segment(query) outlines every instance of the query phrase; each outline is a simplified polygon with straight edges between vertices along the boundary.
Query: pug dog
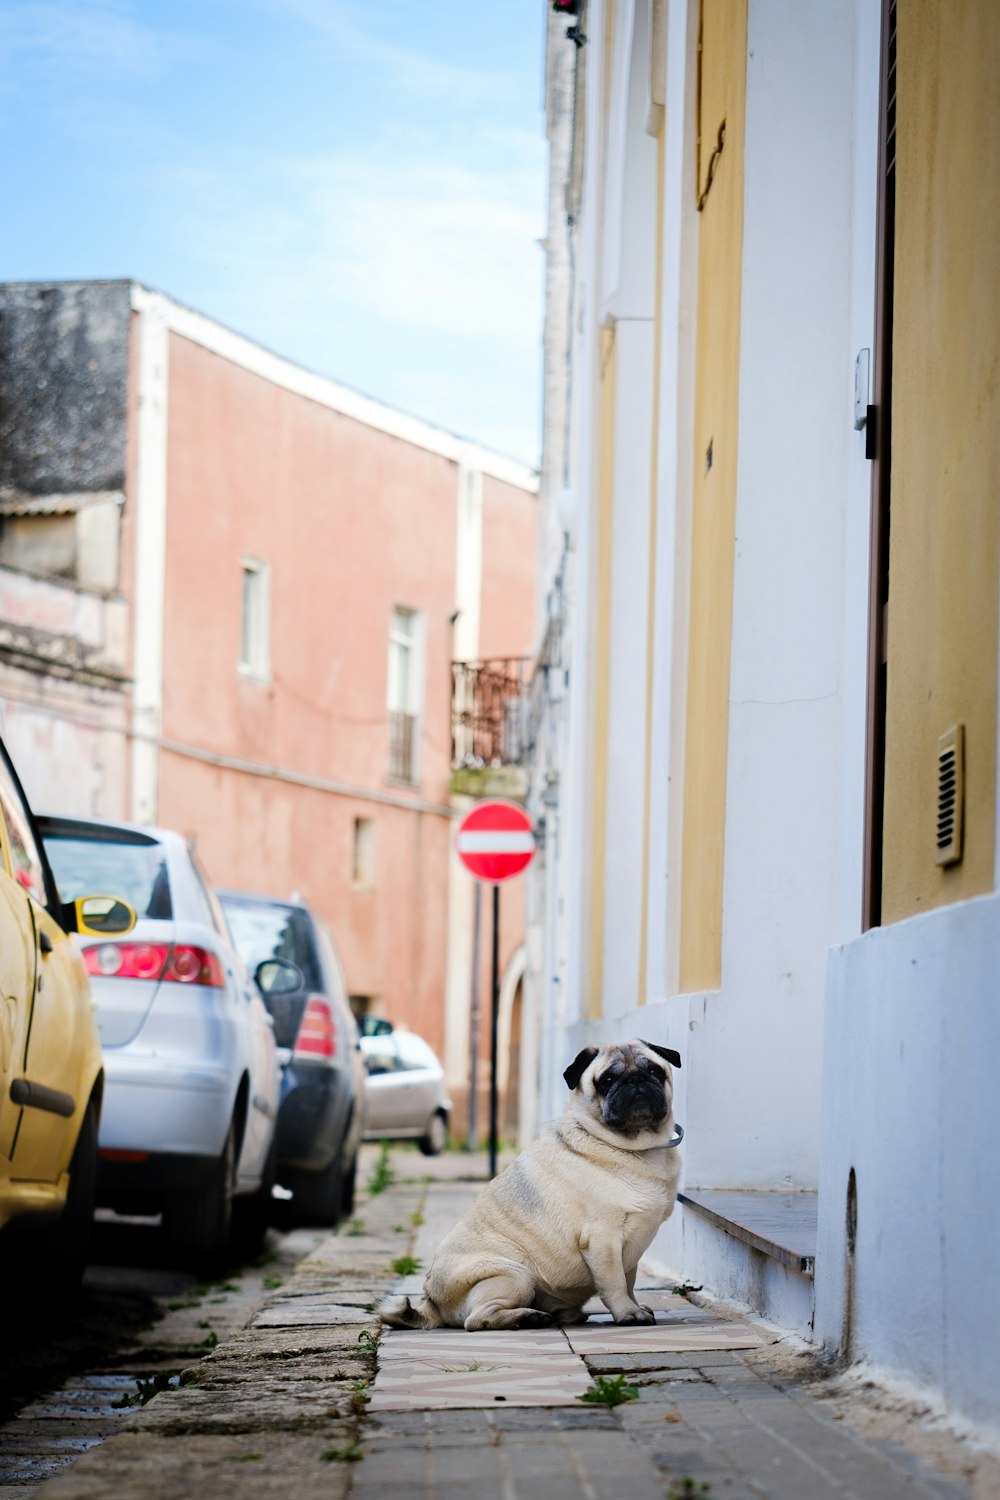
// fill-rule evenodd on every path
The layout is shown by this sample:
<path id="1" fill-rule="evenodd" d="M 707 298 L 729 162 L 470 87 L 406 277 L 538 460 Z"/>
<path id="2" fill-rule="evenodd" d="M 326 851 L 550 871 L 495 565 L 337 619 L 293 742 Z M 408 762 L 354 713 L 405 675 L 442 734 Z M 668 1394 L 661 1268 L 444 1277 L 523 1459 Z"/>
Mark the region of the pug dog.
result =
<path id="1" fill-rule="evenodd" d="M 639 1260 L 674 1207 L 682 1162 L 676 1149 L 684 1133 L 673 1121 L 672 1067 L 680 1067 L 678 1052 L 637 1039 L 601 1048 L 585 1047 L 563 1073 L 571 1093 L 564 1112 L 504 1172 L 488 1184 L 439 1245 L 424 1280 L 424 1297 L 414 1306 L 407 1296 L 388 1297 L 377 1310 L 383 1322 L 394 1328 L 464 1327 L 468 1331 L 520 1329 L 585 1322 L 584 1304 L 596 1293 L 619 1324 L 653 1323 L 653 1311 L 635 1301 L 634 1288 Z"/>

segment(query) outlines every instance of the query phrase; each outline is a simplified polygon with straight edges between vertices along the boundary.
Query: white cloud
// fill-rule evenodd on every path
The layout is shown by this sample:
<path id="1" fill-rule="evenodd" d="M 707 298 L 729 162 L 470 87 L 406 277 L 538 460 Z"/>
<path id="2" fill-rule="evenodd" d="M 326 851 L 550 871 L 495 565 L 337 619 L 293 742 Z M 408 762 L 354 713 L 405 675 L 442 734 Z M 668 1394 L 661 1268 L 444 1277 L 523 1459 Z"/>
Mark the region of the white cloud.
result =
<path id="1" fill-rule="evenodd" d="M 366 24 L 360 22 L 357 9 L 333 0 L 265 0 L 269 6 L 304 23 L 329 46 L 340 61 L 350 58 L 370 72 L 378 72 L 395 90 L 414 100 L 423 98 L 461 108 L 474 107 L 491 108 L 510 96 L 510 85 L 505 78 L 486 69 L 456 66 L 392 39 L 384 33 L 392 28 L 393 6 L 384 1 L 373 16 L 370 8 L 365 16 Z M 413 9 L 412 0 L 400 0 L 408 9 L 408 22 L 412 27 Z M 381 32 L 375 31 L 375 22 L 381 22 Z"/>
<path id="2" fill-rule="evenodd" d="M 198 225 L 197 256 L 224 276 L 228 299 L 226 311 L 206 307 L 295 358 L 451 428 L 533 461 L 536 455 L 537 370 L 542 311 L 542 257 L 536 241 L 543 225 L 541 142 L 513 133 L 480 154 L 492 162 L 478 170 L 443 159 L 430 140 L 411 139 L 405 151 L 351 149 L 328 156 L 237 163 L 225 171 L 212 161 L 159 185 L 171 205 L 184 201 L 184 222 Z"/>
<path id="3" fill-rule="evenodd" d="M 6 2 L 0 11 L 0 57 L 11 70 L 32 67 L 34 79 L 73 78 L 90 81 L 96 73 L 151 74 L 163 64 L 166 51 L 174 49 L 161 34 L 137 20 L 128 7 L 111 0 L 27 0 L 27 4 Z"/>
<path id="4" fill-rule="evenodd" d="M 291 128 L 278 143 L 259 130 L 239 143 L 239 114 L 229 114 L 216 133 L 186 128 L 184 111 L 164 113 L 163 88 L 145 90 L 148 77 L 204 99 L 215 33 L 155 30 L 171 21 L 171 7 L 152 0 L 0 0 L 0 43 L 19 91 L 58 112 L 76 150 L 82 138 L 121 214 L 112 261 L 118 275 L 123 243 L 130 270 L 295 359 L 442 425 L 533 461 L 536 454 L 538 363 L 542 308 L 542 261 L 536 240 L 544 231 L 544 144 L 540 132 L 505 128 L 505 121 L 523 116 L 523 80 L 491 69 L 488 56 L 464 65 L 433 55 L 413 0 L 382 0 L 377 8 L 331 0 L 239 0 L 251 13 L 277 17 L 287 56 L 308 48 L 320 55 L 318 75 L 352 99 L 365 95 L 364 124 L 348 105 L 323 120 L 313 95 L 300 123 L 289 98 Z M 121 152 L 123 136 L 142 150 Z M 146 93 L 156 93 L 157 107 L 146 109 Z M 319 142 L 344 142 L 332 151 Z"/>

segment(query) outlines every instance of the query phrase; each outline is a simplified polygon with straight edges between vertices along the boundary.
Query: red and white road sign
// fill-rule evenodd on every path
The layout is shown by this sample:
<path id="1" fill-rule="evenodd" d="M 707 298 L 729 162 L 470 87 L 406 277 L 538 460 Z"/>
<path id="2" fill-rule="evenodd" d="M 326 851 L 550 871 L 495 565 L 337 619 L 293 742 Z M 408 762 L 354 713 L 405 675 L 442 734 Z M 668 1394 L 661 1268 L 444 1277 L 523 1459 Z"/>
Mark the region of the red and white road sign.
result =
<path id="1" fill-rule="evenodd" d="M 532 821 L 522 808 L 514 804 L 500 801 L 478 803 L 462 820 L 456 835 L 456 850 L 463 864 L 476 879 L 491 883 L 498 883 L 514 877 L 524 870 L 533 858 L 536 846 Z"/>

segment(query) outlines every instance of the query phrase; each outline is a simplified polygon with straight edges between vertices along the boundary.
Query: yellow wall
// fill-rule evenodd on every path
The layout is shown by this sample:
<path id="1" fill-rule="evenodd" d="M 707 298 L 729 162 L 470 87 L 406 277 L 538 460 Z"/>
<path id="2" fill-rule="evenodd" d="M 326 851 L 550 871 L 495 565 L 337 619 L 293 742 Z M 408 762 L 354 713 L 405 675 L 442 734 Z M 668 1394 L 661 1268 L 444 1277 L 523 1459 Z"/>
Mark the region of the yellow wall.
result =
<path id="1" fill-rule="evenodd" d="M 695 408 L 695 469 L 692 495 L 691 596 L 687 692 L 680 949 L 680 984 L 683 992 L 720 985 L 724 840 L 737 451 L 740 300 L 742 252 L 743 144 L 746 61 L 746 0 L 703 0 L 702 23 L 700 193 L 704 188 L 720 122 L 726 121 L 725 143 L 699 222 L 698 306 Z"/>
<path id="2" fill-rule="evenodd" d="M 893 368 L 893 409 L 883 892 L 884 922 L 994 888 L 1000 467 L 1000 21 L 996 0 L 901 0 L 898 7 L 897 184 Z M 934 863 L 938 737 L 958 721 L 966 725 L 965 854 L 960 864 L 942 869 Z"/>
<path id="3" fill-rule="evenodd" d="M 589 979 L 585 1007 L 586 1016 L 593 1019 L 602 1015 L 605 873 L 609 715 L 612 547 L 613 518 L 615 394 L 616 355 L 614 329 L 602 331 L 600 348 L 599 435 L 596 547 L 594 574 L 596 609 L 594 644 L 592 841 L 590 875 Z"/>

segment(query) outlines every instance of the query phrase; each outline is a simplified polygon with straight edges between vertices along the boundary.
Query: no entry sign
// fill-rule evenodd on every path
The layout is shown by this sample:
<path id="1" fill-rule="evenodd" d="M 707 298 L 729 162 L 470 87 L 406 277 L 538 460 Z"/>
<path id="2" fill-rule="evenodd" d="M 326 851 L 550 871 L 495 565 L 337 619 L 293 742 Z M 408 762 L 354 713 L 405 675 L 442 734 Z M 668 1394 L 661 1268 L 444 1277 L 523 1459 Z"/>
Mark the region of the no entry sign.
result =
<path id="1" fill-rule="evenodd" d="M 535 853 L 535 840 L 531 818 L 518 805 L 500 801 L 481 802 L 467 814 L 459 826 L 456 838 L 456 849 L 461 861 L 474 877 L 482 881 L 495 884 L 516 876 L 526 868 Z"/>

